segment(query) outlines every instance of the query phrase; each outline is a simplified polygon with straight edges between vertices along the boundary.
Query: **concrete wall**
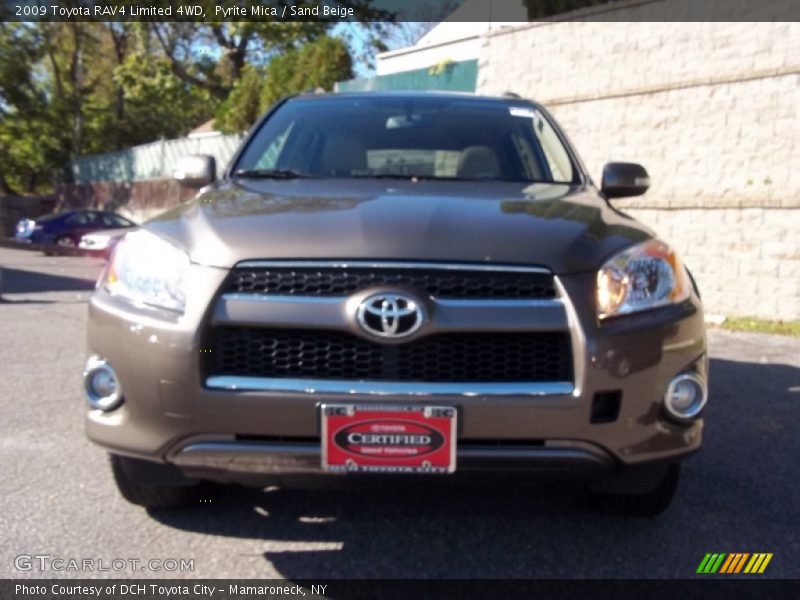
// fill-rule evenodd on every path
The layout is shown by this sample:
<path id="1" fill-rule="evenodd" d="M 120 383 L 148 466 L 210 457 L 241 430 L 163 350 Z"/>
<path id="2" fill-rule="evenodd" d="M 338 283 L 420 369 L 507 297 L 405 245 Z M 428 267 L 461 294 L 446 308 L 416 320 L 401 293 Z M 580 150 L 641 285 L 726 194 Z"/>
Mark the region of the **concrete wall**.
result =
<path id="1" fill-rule="evenodd" d="M 800 23 L 706 23 L 548 22 L 485 34 L 479 65 L 477 92 L 493 94 L 512 89 L 549 107 L 577 146 L 595 180 L 599 181 L 603 164 L 614 159 L 641 162 L 650 172 L 654 185 L 646 196 L 615 203 L 650 226 L 676 246 L 699 281 L 708 312 L 776 319 L 800 319 L 800 162 Z M 624 9 L 608 17 L 625 20 Z"/>

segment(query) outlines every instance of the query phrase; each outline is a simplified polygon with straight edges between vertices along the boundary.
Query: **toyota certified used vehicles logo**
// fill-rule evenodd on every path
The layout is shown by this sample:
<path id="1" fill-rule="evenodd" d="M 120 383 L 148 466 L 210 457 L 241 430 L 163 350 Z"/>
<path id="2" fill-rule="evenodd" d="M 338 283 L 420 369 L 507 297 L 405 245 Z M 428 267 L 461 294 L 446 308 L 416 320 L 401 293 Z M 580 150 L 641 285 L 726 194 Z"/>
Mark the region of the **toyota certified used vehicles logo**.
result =
<path id="1" fill-rule="evenodd" d="M 344 427 L 334 435 L 334 441 L 338 447 L 350 453 L 377 458 L 384 458 L 395 459 L 399 456 L 416 457 L 428 455 L 440 449 L 445 443 L 445 438 L 441 433 L 433 428 L 423 424 L 398 420 L 394 421 L 378 421 L 357 423 Z"/>
<path id="2" fill-rule="evenodd" d="M 419 304 L 411 298 L 402 295 L 385 293 L 368 296 L 358 307 L 356 316 L 359 324 L 363 330 L 372 335 L 384 338 L 401 338 L 413 334 L 423 324 L 424 314 Z"/>

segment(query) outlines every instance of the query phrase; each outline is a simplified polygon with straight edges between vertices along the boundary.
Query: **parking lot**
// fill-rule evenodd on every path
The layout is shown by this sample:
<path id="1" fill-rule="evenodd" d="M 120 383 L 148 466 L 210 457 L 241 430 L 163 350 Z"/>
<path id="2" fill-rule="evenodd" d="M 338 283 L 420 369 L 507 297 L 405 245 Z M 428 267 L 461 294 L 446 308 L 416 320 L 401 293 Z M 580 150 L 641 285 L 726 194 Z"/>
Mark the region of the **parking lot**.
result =
<path id="1" fill-rule="evenodd" d="M 800 339 L 713 330 L 709 332 L 711 351 L 711 392 L 703 450 L 686 463 L 679 496 L 667 513 L 652 521 L 603 516 L 590 511 L 575 491 L 544 482 L 507 482 L 501 485 L 454 486 L 441 479 L 426 485 L 348 489 L 230 489 L 186 512 L 145 511 L 125 503 L 116 493 L 103 451 L 84 440 L 80 374 L 85 354 L 86 302 L 103 262 L 79 257 L 45 257 L 39 253 L 0 248 L 3 284 L 0 305 L 0 402 L 2 406 L 0 453 L 4 541 L 0 563 L 1 577 L 122 576 L 191 577 L 373 578 L 691 577 L 706 552 L 774 552 L 766 577 L 800 578 L 800 505 L 798 498 L 800 439 L 796 430 L 800 400 Z M 192 559 L 194 571 L 178 572 L 124 570 L 120 572 L 78 573 L 16 569 L 15 557 L 25 554 L 81 559 Z"/>

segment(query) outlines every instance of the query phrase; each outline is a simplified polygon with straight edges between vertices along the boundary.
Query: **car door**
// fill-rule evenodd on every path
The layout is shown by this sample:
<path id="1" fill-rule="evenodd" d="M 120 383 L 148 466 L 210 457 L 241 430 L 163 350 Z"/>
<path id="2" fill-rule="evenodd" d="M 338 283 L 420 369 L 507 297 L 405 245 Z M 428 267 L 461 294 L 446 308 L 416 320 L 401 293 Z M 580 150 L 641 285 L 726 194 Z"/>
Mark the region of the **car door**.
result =
<path id="1" fill-rule="evenodd" d="M 65 219 L 61 233 L 56 237 L 61 237 L 67 235 L 74 240 L 75 244 L 77 245 L 82 235 L 90 230 L 91 224 L 95 218 L 91 211 L 76 211 Z"/>

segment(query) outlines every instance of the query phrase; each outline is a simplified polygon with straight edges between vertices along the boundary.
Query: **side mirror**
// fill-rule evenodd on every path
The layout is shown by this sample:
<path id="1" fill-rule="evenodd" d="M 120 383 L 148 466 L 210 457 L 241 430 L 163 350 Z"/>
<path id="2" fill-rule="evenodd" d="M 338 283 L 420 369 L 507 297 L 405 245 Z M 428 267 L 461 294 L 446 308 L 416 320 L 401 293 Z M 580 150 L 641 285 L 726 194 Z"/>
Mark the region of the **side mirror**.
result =
<path id="1" fill-rule="evenodd" d="M 635 163 L 612 162 L 605 165 L 602 176 L 601 190 L 607 198 L 617 198 L 637 196 L 644 194 L 650 186 L 650 178 L 644 167 Z"/>
<path id="2" fill-rule="evenodd" d="M 192 188 L 200 188 L 213 182 L 216 178 L 216 163 L 214 157 L 207 155 L 193 155 L 180 158 L 174 171 L 174 177 L 181 186 Z"/>

